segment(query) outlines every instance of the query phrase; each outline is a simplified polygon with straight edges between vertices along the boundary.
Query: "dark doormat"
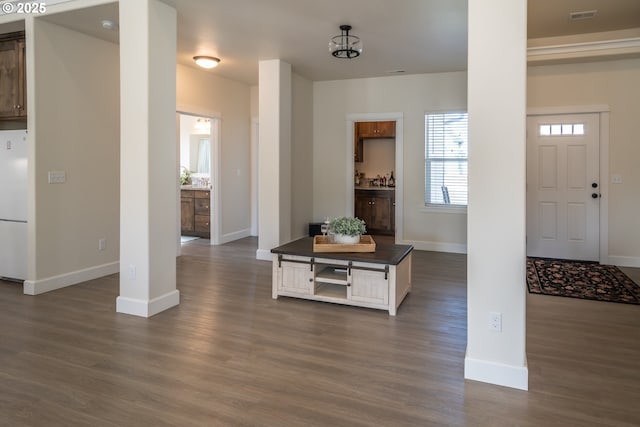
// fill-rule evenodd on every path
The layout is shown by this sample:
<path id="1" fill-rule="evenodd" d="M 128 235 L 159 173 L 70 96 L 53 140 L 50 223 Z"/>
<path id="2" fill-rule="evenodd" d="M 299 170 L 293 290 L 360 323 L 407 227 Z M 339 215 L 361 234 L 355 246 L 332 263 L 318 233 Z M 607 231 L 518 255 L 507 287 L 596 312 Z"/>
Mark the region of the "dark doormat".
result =
<path id="1" fill-rule="evenodd" d="M 640 287 L 615 266 L 603 265 L 596 262 L 575 261 L 543 258 L 529 258 L 527 260 L 527 284 L 530 293 L 542 294 L 621 303 L 640 304 Z"/>

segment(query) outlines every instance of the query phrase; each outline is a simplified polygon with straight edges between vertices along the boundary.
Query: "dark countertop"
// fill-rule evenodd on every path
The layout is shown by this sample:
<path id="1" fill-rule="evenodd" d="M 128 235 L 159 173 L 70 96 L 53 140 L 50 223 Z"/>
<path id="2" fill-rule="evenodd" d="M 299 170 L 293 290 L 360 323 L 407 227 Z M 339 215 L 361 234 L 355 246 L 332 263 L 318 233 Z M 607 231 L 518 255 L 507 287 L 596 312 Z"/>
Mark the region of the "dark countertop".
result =
<path id="1" fill-rule="evenodd" d="M 208 186 L 199 186 L 185 185 L 181 185 L 181 190 L 185 190 L 202 191 L 209 191 L 212 189 Z"/>
<path id="2" fill-rule="evenodd" d="M 360 190 L 369 191 L 373 190 L 390 191 L 395 191 L 395 187 L 381 186 L 357 186 L 358 185 L 354 186 L 355 191 L 356 190 Z"/>
<path id="3" fill-rule="evenodd" d="M 349 253 L 341 252 L 313 252 L 313 237 L 306 237 L 278 247 L 271 250 L 272 253 L 290 255 L 294 255 L 321 258 L 373 263 L 394 265 L 398 265 L 413 249 L 413 245 L 401 245 L 382 243 L 376 242 L 376 252 L 364 253 L 353 252 Z"/>

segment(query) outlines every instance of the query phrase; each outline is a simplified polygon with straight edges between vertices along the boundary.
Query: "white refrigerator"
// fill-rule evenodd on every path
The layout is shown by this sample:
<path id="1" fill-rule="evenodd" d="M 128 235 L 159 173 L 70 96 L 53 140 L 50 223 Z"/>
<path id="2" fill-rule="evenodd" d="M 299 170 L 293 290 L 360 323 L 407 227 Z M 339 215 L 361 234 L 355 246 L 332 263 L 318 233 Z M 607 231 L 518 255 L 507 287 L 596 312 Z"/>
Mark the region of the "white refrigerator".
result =
<path id="1" fill-rule="evenodd" d="M 23 130 L 11 130 L 9 131 L 0 131 L 0 277 L 18 280 L 24 280 L 26 276 L 27 254 L 27 132 Z"/>

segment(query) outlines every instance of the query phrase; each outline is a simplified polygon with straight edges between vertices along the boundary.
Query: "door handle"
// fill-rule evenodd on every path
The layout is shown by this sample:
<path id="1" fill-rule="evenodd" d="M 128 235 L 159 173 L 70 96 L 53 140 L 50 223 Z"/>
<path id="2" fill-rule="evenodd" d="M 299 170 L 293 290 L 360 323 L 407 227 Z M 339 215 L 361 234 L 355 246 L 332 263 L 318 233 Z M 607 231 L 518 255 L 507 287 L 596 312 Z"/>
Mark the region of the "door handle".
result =
<path id="1" fill-rule="evenodd" d="M 601 195 L 597 193 L 592 193 L 591 197 L 594 199 L 596 199 L 600 197 L 601 197 Z"/>
<path id="2" fill-rule="evenodd" d="M 598 184 L 594 182 L 594 183 L 591 184 L 592 188 L 597 188 L 598 186 Z"/>

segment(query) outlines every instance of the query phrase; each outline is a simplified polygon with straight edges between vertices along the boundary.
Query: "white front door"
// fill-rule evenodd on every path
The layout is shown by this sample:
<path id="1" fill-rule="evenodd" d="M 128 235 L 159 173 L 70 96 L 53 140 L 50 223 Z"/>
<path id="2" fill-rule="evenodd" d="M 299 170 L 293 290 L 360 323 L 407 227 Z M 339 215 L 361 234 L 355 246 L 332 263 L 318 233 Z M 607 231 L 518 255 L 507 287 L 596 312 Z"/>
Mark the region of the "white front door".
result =
<path id="1" fill-rule="evenodd" d="M 599 200 L 600 196 L 599 163 L 599 114 L 529 116 L 527 126 L 527 256 L 595 261 L 599 261 Z"/>

